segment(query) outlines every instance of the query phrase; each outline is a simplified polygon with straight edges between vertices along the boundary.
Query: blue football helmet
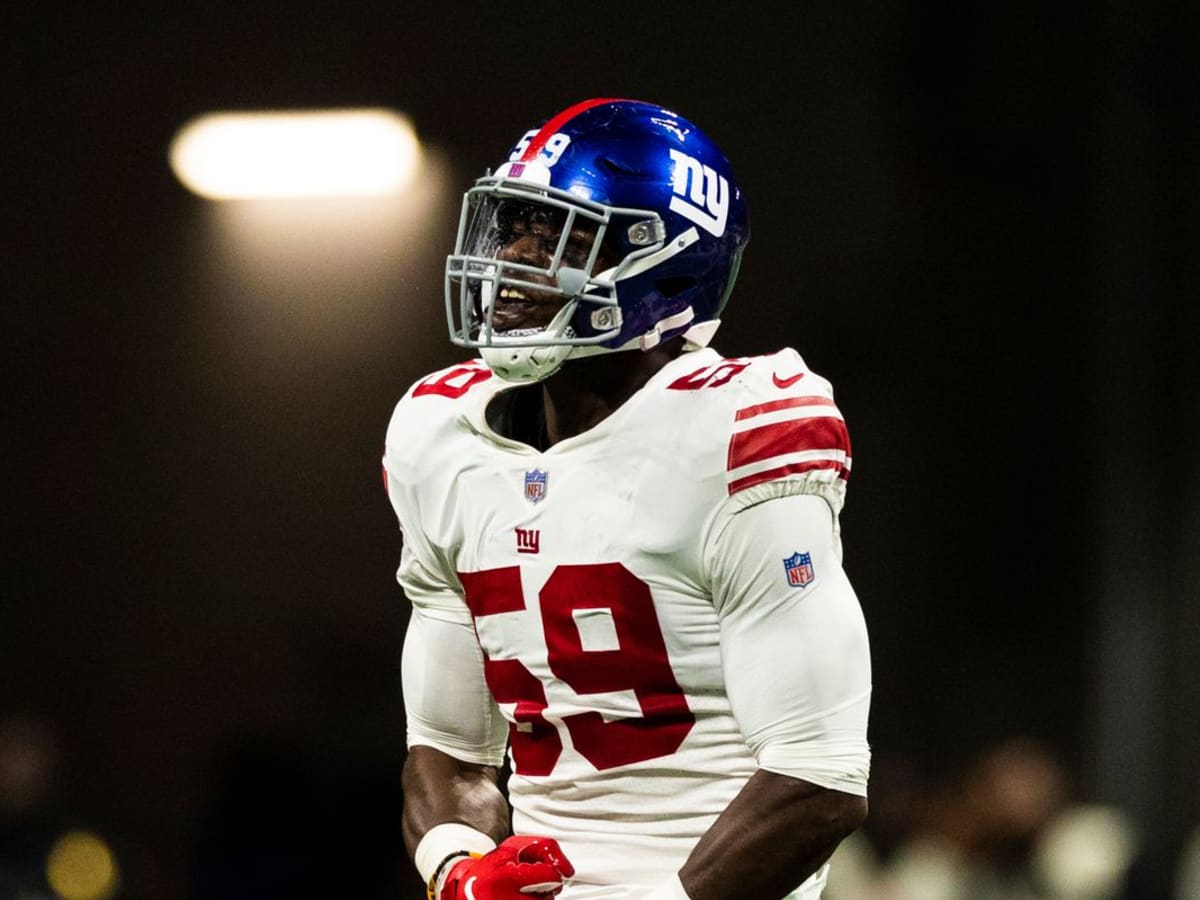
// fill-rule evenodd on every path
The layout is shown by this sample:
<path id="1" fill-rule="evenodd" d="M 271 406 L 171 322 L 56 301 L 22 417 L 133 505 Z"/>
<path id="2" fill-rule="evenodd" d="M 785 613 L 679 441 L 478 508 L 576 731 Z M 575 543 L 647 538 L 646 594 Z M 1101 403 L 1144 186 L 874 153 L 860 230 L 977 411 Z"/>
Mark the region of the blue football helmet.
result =
<path id="1" fill-rule="evenodd" d="M 530 383 L 550 376 L 569 358 L 633 349 L 646 350 L 682 333 L 692 345 L 704 346 L 710 341 L 735 280 L 750 230 L 745 200 L 725 156 L 693 123 L 662 107 L 637 100 L 591 99 L 567 108 L 522 136 L 503 165 L 477 181 L 465 194 L 455 250 L 446 264 L 446 304 L 451 340 L 459 346 L 475 348 L 502 379 Z M 541 315 L 520 314 L 539 308 Z"/>

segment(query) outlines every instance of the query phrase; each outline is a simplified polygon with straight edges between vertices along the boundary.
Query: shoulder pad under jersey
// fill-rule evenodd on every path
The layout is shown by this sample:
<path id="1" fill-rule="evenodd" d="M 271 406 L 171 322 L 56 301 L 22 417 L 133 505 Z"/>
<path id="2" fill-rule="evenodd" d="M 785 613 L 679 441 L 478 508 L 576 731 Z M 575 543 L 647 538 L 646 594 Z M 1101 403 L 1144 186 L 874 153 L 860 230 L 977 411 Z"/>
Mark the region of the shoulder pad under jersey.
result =
<path id="1" fill-rule="evenodd" d="M 797 352 L 789 348 L 771 355 L 725 361 L 725 366 L 741 366 L 730 378 L 730 429 L 726 459 L 727 492 L 731 496 L 768 483 L 786 481 L 790 487 L 838 495 L 837 509 L 851 466 L 851 446 L 844 418 L 834 401 L 832 387 L 827 380 L 810 370 Z"/>

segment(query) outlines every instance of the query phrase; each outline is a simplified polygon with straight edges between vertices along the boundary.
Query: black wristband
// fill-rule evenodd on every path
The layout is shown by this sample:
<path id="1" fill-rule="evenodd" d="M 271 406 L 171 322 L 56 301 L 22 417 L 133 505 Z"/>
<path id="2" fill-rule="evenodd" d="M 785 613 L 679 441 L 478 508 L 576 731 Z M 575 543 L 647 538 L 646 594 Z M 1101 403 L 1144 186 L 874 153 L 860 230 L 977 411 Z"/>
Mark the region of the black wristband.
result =
<path id="1" fill-rule="evenodd" d="M 477 857 L 478 855 L 465 850 L 458 850 L 449 854 L 438 863 L 427 885 L 427 900 L 439 900 L 437 895 L 438 891 L 437 884 L 440 877 L 448 865 L 459 858 L 464 858 Z"/>

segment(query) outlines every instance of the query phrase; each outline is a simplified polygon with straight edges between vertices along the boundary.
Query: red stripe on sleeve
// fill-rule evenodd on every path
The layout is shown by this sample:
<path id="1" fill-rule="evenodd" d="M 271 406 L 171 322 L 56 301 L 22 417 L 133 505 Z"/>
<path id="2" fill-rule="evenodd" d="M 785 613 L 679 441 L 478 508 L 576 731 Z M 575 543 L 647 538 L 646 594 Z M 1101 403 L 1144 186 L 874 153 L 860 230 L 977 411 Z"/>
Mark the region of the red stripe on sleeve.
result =
<path id="1" fill-rule="evenodd" d="M 776 456 L 798 452 L 818 450 L 836 450 L 849 454 L 850 448 L 848 433 L 843 422 L 837 418 L 822 416 L 802 419 L 794 419 L 753 428 L 733 435 L 730 440 L 728 451 L 728 469 L 732 470 L 748 464 L 769 459 Z"/>
<path id="2" fill-rule="evenodd" d="M 618 101 L 621 98 L 596 98 L 580 102 L 560 112 L 553 117 L 540 129 L 518 161 L 529 162 L 535 159 L 551 136 L 558 132 L 562 126 L 576 116 L 593 107 L 607 103 Z"/>
<path id="3" fill-rule="evenodd" d="M 738 410 L 735 416 L 735 421 L 741 421 L 765 413 L 788 408 L 818 405 L 834 406 L 834 401 L 826 397 L 814 395 L 795 397 L 779 399 Z"/>

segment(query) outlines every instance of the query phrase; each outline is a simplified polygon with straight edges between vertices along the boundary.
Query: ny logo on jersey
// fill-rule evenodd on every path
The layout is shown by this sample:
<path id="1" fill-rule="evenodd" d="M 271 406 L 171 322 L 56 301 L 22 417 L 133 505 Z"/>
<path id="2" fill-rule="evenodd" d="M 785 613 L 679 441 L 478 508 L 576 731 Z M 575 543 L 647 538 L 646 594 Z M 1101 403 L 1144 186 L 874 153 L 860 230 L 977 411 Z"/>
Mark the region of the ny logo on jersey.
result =
<path id="1" fill-rule="evenodd" d="M 547 491 L 548 473 L 536 469 L 525 472 L 524 489 L 525 500 L 536 504 L 544 498 Z"/>
<path id="2" fill-rule="evenodd" d="M 515 528 L 516 542 L 516 548 L 518 553 L 524 553 L 537 554 L 540 550 L 540 530 L 519 528 Z"/>
<path id="3" fill-rule="evenodd" d="M 702 164 L 694 158 L 675 149 L 670 149 L 669 154 L 674 162 L 673 179 L 673 190 L 676 196 L 671 198 L 669 206 L 670 210 L 684 217 L 719 238 L 725 231 L 730 199 L 729 181 L 710 167 Z"/>
<path id="4" fill-rule="evenodd" d="M 786 572 L 788 584 L 793 587 L 804 588 L 814 580 L 815 574 L 811 559 L 811 553 L 801 553 L 797 552 L 782 561 Z"/>

